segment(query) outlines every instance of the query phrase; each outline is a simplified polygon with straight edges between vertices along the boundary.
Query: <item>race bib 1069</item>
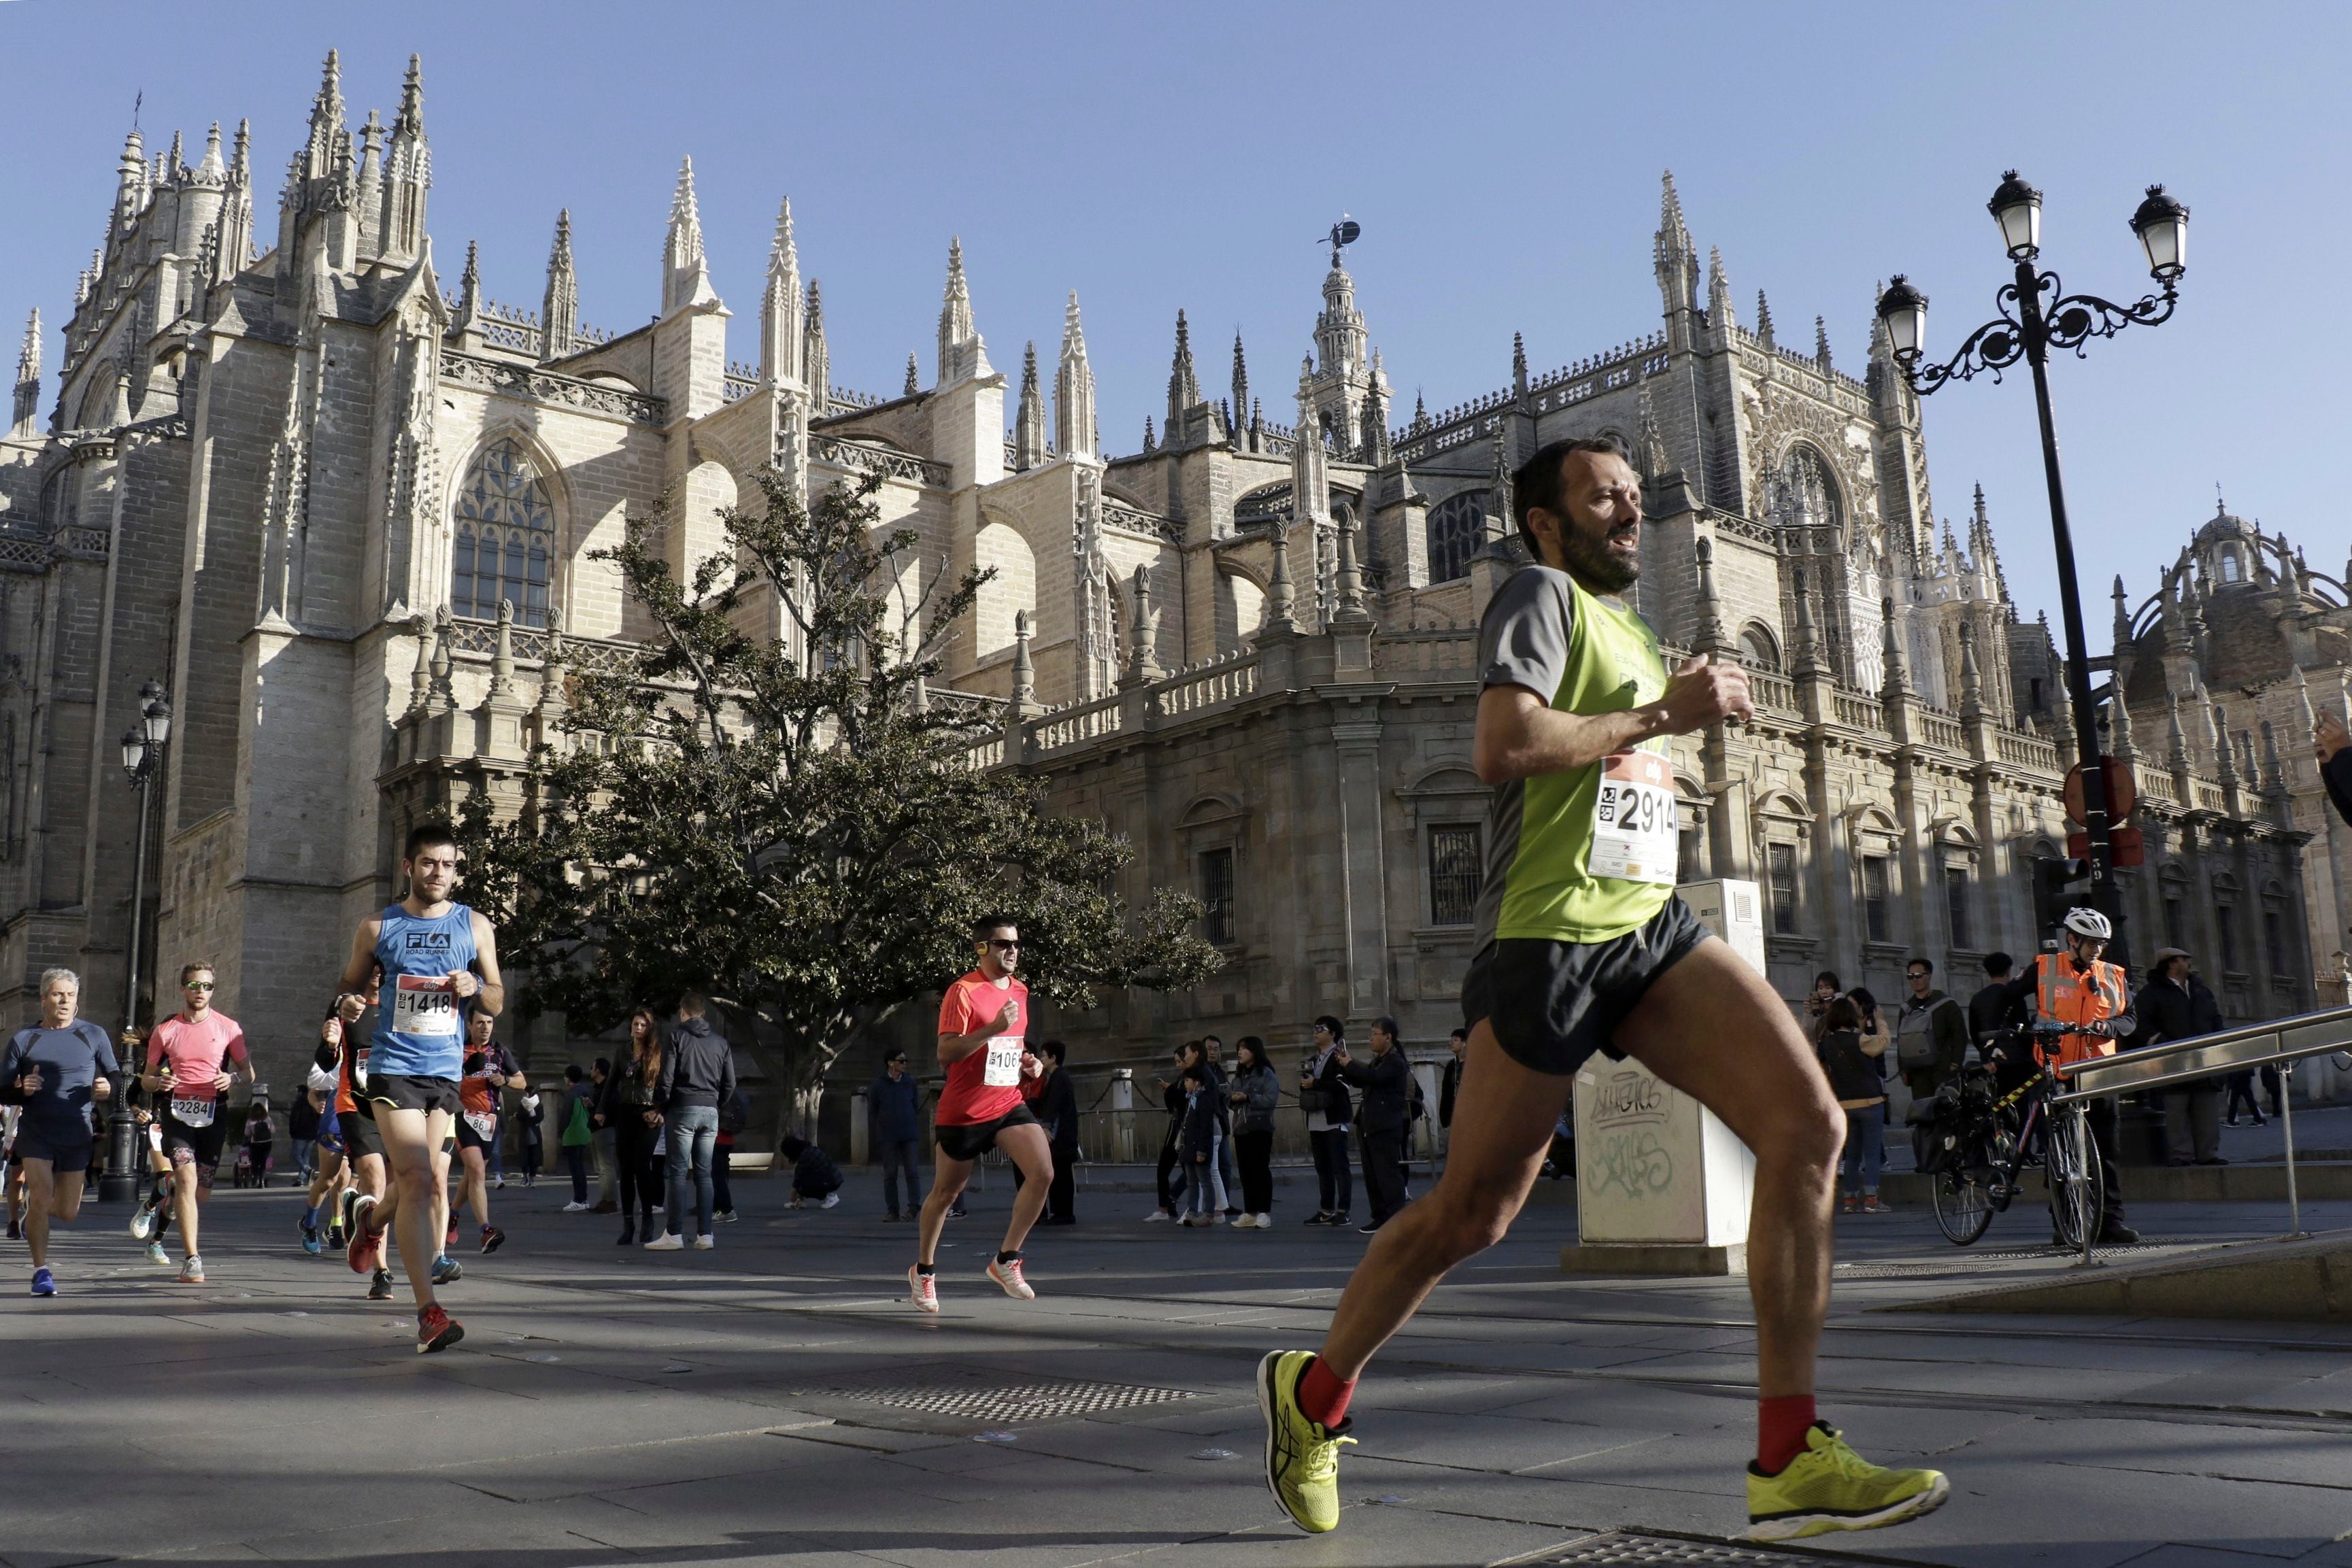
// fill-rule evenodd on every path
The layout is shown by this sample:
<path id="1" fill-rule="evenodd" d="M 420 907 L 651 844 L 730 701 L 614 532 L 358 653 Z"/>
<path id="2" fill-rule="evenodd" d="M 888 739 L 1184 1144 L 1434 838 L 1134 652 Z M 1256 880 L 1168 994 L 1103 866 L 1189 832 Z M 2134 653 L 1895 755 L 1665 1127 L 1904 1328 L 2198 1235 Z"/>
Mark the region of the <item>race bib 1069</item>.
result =
<path id="1" fill-rule="evenodd" d="M 997 1088 L 1016 1086 L 1020 1083 L 1023 1051 L 1023 1038 L 1018 1036 L 999 1036 L 988 1041 L 983 1080 L 985 1086 Z"/>
<path id="2" fill-rule="evenodd" d="M 446 977 L 403 975 L 397 977 L 394 995 L 394 1031 L 418 1037 L 455 1038 L 459 1030 L 454 982 Z"/>
<path id="3" fill-rule="evenodd" d="M 1678 831 L 1672 765 L 1663 756 L 1638 751 L 1609 756 L 1600 786 L 1589 864 L 1592 875 L 1635 882 L 1672 885 L 1676 879 Z"/>

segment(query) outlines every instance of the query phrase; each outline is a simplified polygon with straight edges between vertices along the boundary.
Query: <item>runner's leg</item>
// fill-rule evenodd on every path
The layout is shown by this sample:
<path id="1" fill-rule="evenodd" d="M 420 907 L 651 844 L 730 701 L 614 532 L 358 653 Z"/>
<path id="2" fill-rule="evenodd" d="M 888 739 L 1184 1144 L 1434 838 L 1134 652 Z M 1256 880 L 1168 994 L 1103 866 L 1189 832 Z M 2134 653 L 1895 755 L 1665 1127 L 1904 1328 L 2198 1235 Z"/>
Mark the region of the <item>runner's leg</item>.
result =
<path id="1" fill-rule="evenodd" d="M 380 1100 L 375 1105 L 376 1122 L 383 1141 L 390 1187 L 369 1219 L 371 1229 L 383 1229 L 388 1219 L 419 1310 L 434 1305 L 431 1269 L 441 1239 L 434 1190 L 446 1171 L 436 1156 L 439 1141 L 449 1122 L 446 1113 L 399 1108 Z"/>
<path id="2" fill-rule="evenodd" d="M 173 1169 L 173 1216 L 183 1244 L 184 1257 L 199 1255 L 199 1201 L 209 1195 L 212 1172 L 198 1170 L 194 1152 L 184 1144 L 170 1144 L 168 1152 Z"/>
<path id="3" fill-rule="evenodd" d="M 1045 1206 L 1053 1174 L 1050 1143 L 1043 1125 L 1032 1124 L 1004 1128 L 997 1134 L 996 1144 L 1014 1164 L 1024 1179 L 1016 1194 L 1001 1250 L 1016 1254 Z"/>
<path id="4" fill-rule="evenodd" d="M 919 1213 L 918 1265 L 926 1270 L 934 1266 L 936 1249 L 949 1207 L 962 1192 L 972 1170 L 972 1162 L 951 1159 L 942 1148 L 936 1155 L 934 1185 Z"/>
<path id="5" fill-rule="evenodd" d="M 21 1161 L 25 1197 L 24 1230 L 35 1269 L 45 1267 L 47 1262 L 50 1209 L 58 1180 L 51 1160 L 27 1156 Z"/>
<path id="6" fill-rule="evenodd" d="M 1346 1288 L 1318 1356 L 1322 1368 L 1340 1385 L 1353 1384 L 1380 1346 L 1410 1319 L 1426 1295 L 1451 1268 L 1501 1239 L 1538 1176 L 1572 1079 L 1528 1070 L 1504 1052 L 1484 1019 L 1473 1028 L 1465 1072 L 1456 1092 L 1452 1155 L 1434 1189 L 1381 1228 Z"/>
<path id="7" fill-rule="evenodd" d="M 1759 1393 L 1764 1399 L 1812 1395 L 1819 1337 L 1830 1298 L 1835 1167 L 1843 1135 L 1843 1118 L 1811 1047 L 1768 982 L 1720 941 L 1709 939 L 1658 977 L 1616 1034 L 1617 1043 L 1667 1082 L 1712 1109 L 1755 1155 L 1754 1195 L 1748 1246 L 1748 1282 L 1757 1315 Z"/>
<path id="8" fill-rule="evenodd" d="M 460 1148 L 464 1170 L 460 1179 L 460 1192 L 481 1227 L 487 1230 L 490 1223 L 484 1152 L 480 1147 L 468 1144 Z"/>

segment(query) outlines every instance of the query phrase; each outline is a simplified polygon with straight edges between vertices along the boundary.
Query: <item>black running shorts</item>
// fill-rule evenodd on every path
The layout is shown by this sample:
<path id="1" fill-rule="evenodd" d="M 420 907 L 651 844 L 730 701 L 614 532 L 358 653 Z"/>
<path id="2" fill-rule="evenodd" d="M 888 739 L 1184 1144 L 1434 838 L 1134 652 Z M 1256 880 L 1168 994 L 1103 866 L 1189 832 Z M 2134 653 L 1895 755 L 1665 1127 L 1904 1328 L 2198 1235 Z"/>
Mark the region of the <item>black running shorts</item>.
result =
<path id="1" fill-rule="evenodd" d="M 346 1158 L 354 1161 L 372 1155 L 381 1157 L 384 1153 L 382 1134 L 371 1109 L 363 1100 L 357 1102 L 362 1108 L 355 1112 L 338 1112 L 337 1122 Z"/>
<path id="2" fill-rule="evenodd" d="M 1647 924 L 1600 944 L 1575 944 L 1539 938 L 1504 938 L 1489 944 L 1475 956 L 1465 978 L 1462 1002 L 1467 1028 L 1487 1020 L 1505 1053 L 1530 1071 L 1559 1076 L 1573 1075 L 1596 1051 L 1618 1061 L 1625 1055 L 1612 1045 L 1616 1030 L 1639 1004 L 1654 980 L 1711 935 L 1679 897 L 1672 897 Z"/>
<path id="3" fill-rule="evenodd" d="M 459 1149 L 472 1148 L 485 1151 L 486 1156 L 494 1145 L 497 1130 L 494 1124 L 492 1133 L 488 1135 L 481 1134 L 461 1113 L 455 1126 L 456 1147 Z"/>
<path id="4" fill-rule="evenodd" d="M 200 1179 L 207 1179 L 221 1161 L 228 1130 L 225 1104 L 216 1106 L 211 1124 L 201 1127 L 189 1127 L 167 1111 L 162 1119 L 163 1153 L 174 1165 L 182 1163 L 183 1154 L 201 1173 Z"/>
<path id="5" fill-rule="evenodd" d="M 934 1128 L 939 1150 L 951 1160 L 965 1162 L 975 1160 L 994 1145 L 999 1133 L 1005 1128 L 1042 1124 L 1024 1103 L 1003 1116 L 989 1122 L 968 1124 L 940 1124 Z"/>
<path id="6" fill-rule="evenodd" d="M 94 1153 L 94 1137 L 87 1130 L 77 1138 L 69 1133 L 52 1134 L 20 1123 L 15 1145 L 15 1159 L 49 1161 L 55 1174 L 79 1173 L 88 1169 Z"/>
<path id="7" fill-rule="evenodd" d="M 460 1111 L 459 1087 L 452 1078 L 371 1072 L 366 1093 L 372 1109 L 379 1111 L 387 1106 L 397 1109 L 446 1113 L 454 1119 Z"/>

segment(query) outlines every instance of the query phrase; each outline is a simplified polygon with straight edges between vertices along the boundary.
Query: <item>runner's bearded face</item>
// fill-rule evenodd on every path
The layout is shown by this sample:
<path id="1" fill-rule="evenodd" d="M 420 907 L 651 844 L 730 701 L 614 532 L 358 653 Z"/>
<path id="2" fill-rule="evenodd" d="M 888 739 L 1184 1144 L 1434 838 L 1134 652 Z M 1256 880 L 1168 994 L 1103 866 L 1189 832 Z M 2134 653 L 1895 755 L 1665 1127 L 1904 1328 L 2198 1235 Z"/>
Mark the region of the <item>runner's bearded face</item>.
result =
<path id="1" fill-rule="evenodd" d="M 453 845 L 425 845 L 408 864 L 411 889 L 415 897 L 429 906 L 446 901 L 458 882 L 458 852 Z"/>
<path id="2" fill-rule="evenodd" d="M 1639 550 L 1643 512 L 1640 481 L 1627 463 L 1614 455 L 1577 453 L 1568 456 L 1563 499 L 1566 515 L 1557 518 L 1559 547 L 1566 569 L 1590 590 L 1614 594 L 1633 585 L 1640 572 Z"/>

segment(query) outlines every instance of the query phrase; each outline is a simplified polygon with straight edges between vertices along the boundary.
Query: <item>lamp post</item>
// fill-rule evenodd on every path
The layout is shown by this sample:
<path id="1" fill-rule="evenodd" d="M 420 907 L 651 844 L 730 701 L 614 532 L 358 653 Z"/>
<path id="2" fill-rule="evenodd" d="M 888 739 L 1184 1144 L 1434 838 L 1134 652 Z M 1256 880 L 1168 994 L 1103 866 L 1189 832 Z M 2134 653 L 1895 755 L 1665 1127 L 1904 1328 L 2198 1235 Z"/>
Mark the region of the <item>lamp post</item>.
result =
<path id="1" fill-rule="evenodd" d="M 140 722 L 125 731 L 121 744 L 125 776 L 139 793 L 138 820 L 134 833 L 134 865 L 128 937 L 122 1034 L 136 1030 L 143 922 L 143 893 L 152 783 L 161 768 L 171 724 L 171 706 L 162 684 L 151 678 L 142 685 Z M 128 1200 L 137 1197 L 141 1182 L 137 1151 L 137 1130 L 126 1094 L 117 1094 L 110 1119 L 109 1158 L 100 1194 L 103 1201 Z M 126 1077 L 136 1070 L 124 1064 Z"/>
<path id="2" fill-rule="evenodd" d="M 2090 340 L 2112 337 L 2127 325 L 2158 325 L 2169 319 L 2177 302 L 2177 282 L 2184 271 L 2188 208 L 2153 184 L 2129 221 L 2160 291 L 2126 307 L 2089 294 L 2066 295 L 2055 272 L 2037 269 L 2042 193 L 2009 170 L 1988 204 L 2016 274 L 1997 294 L 1998 317 L 1973 330 L 1948 362 L 1921 368 L 1928 299 L 1899 274 L 1879 297 L 1878 314 L 1895 361 L 1916 394 L 1923 396 L 1982 372 L 2000 382 L 2003 371 L 2023 357 L 2030 365 L 2036 399 L 2053 536 L 2077 754 L 2083 764 L 2084 823 L 2090 850 L 2093 904 L 2120 927 L 2121 907 L 2116 894 L 2106 783 L 2090 693 L 2087 649 L 2047 379 L 2048 351 L 2053 347 L 2082 354 Z"/>

